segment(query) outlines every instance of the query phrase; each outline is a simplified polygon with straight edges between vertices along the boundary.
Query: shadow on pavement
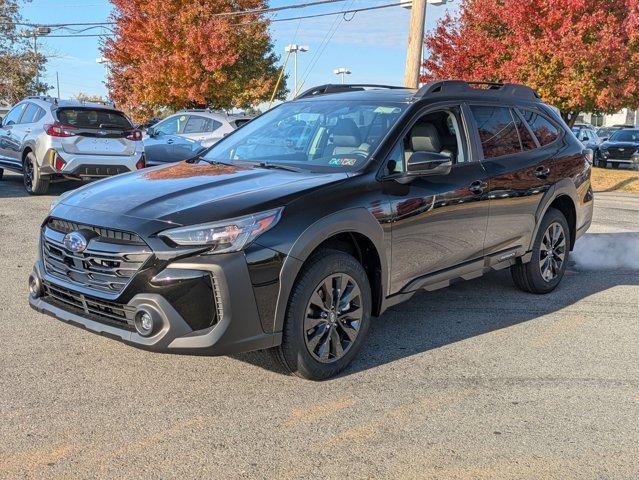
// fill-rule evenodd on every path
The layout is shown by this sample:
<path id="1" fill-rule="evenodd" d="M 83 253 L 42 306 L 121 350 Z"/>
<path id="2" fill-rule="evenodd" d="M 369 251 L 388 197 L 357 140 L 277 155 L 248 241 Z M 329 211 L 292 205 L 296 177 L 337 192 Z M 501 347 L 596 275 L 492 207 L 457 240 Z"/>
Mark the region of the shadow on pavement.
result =
<path id="1" fill-rule="evenodd" d="M 600 234 L 595 233 L 584 236 L 578 243 L 564 279 L 554 292 L 544 296 L 524 293 L 514 287 L 508 270 L 491 272 L 476 280 L 457 283 L 451 287 L 433 292 L 419 292 L 411 299 L 386 311 L 380 318 L 374 319 L 369 335 L 354 362 L 341 376 L 345 376 L 382 365 L 423 352 L 535 319 L 570 306 L 594 294 L 622 285 L 639 285 L 639 233 L 620 233 Z M 232 357 L 280 373 L 281 369 L 262 352 L 235 355 Z M 633 252 L 636 263 L 627 263 Z"/>
<path id="2" fill-rule="evenodd" d="M 24 188 L 22 175 L 6 171 L 5 169 L 3 177 L 0 181 L 0 199 L 5 198 L 10 198 L 31 197 Z M 78 181 L 66 180 L 51 184 L 48 193 L 42 196 L 48 196 L 55 197 L 69 190 L 76 189 L 82 185 L 82 183 Z"/>

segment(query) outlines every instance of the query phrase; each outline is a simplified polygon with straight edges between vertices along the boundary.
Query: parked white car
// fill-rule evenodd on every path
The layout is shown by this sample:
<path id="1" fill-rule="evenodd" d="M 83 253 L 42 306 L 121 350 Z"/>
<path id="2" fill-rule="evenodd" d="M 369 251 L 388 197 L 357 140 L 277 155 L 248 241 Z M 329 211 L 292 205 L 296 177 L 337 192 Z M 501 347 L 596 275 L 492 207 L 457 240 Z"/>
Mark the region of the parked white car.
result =
<path id="1" fill-rule="evenodd" d="M 240 115 L 231 115 L 209 110 L 184 110 L 170 116 L 147 129 L 143 139 L 144 143 L 147 165 L 151 166 L 180 161 L 193 157 L 200 151 L 211 146 L 228 134 L 251 120 L 251 117 Z"/>
<path id="2" fill-rule="evenodd" d="M 15 105 L 2 120 L 0 128 L 0 180 L 4 169 L 15 171 L 23 174 L 25 188 L 29 194 L 42 194 L 47 192 L 50 182 L 58 178 L 90 179 L 104 177 L 139 169 L 145 166 L 142 132 L 135 129 L 125 114 L 109 105 L 71 100 L 62 100 L 50 97 L 30 97 Z"/>

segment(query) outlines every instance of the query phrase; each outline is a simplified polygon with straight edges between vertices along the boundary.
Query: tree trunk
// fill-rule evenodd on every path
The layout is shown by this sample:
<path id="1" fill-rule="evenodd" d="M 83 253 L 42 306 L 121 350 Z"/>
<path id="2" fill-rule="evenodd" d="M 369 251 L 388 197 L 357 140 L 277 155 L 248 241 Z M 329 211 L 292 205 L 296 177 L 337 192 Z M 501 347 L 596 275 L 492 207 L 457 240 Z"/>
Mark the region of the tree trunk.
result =
<path id="1" fill-rule="evenodd" d="M 565 111 L 561 111 L 561 116 L 564 120 L 570 129 L 571 128 L 573 127 L 578 117 L 579 113 L 580 112 Z"/>

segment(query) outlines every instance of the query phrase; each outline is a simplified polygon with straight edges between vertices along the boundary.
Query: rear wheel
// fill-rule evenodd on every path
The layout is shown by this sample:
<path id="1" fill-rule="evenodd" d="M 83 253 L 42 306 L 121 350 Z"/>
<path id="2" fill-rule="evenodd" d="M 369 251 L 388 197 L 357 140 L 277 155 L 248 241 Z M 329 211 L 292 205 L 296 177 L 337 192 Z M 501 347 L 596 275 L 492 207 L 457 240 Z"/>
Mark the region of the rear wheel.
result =
<path id="1" fill-rule="evenodd" d="M 371 308 L 371 292 L 367 275 L 360 263 L 353 257 L 343 252 L 332 250 L 322 250 L 313 256 L 304 267 L 291 292 L 284 324 L 282 344 L 274 349 L 273 353 L 285 369 L 301 377 L 313 380 L 322 380 L 336 375 L 350 363 L 360 349 L 369 328 Z"/>
<path id="2" fill-rule="evenodd" d="M 555 289 L 562 279 L 567 265 L 570 247 L 570 231 L 565 216 L 558 210 L 551 207 L 543 218 L 533 245 L 532 260 L 527 263 L 519 263 L 511 267 L 512 278 L 517 287 L 524 291 L 533 293 L 542 294 L 548 293 Z"/>
<path id="3" fill-rule="evenodd" d="M 0 168 L 0 180 L 2 180 L 4 172 L 4 171 L 5 170 Z"/>
<path id="4" fill-rule="evenodd" d="M 48 177 L 42 175 L 38 166 L 35 155 L 30 151 L 26 156 L 23 162 L 23 181 L 25 189 L 29 194 L 36 195 L 44 194 L 48 191 L 50 180 Z"/>

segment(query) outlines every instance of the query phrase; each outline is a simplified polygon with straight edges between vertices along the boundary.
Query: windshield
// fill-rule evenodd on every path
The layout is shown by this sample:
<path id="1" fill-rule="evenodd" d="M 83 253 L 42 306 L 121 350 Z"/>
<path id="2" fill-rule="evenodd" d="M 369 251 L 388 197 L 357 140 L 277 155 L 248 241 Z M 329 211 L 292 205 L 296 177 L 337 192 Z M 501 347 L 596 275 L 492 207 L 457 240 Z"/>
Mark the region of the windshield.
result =
<path id="1" fill-rule="evenodd" d="M 212 147 L 203 157 L 206 161 L 231 162 L 250 162 L 299 167 L 315 171 L 353 171 L 363 166 L 408 105 L 400 103 L 358 102 L 339 100 L 322 100 L 318 101 L 300 101 L 282 104 L 250 122 Z"/>
<path id="2" fill-rule="evenodd" d="M 619 130 L 610 137 L 610 141 L 619 142 L 639 142 L 639 130 Z"/>

